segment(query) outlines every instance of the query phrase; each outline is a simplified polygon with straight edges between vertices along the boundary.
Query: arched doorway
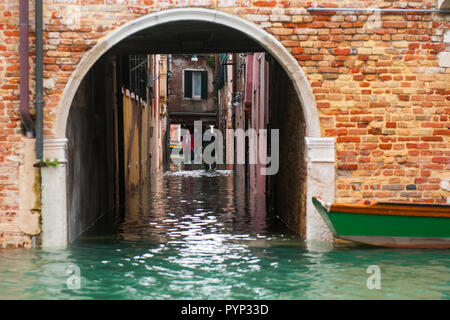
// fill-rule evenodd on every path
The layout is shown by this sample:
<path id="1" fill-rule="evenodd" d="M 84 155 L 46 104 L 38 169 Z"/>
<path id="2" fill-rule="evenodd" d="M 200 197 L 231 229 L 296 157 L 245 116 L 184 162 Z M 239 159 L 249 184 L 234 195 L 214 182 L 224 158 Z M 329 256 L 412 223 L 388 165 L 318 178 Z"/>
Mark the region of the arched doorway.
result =
<path id="1" fill-rule="evenodd" d="M 60 101 L 54 129 L 54 138 L 48 138 L 44 143 L 45 157 L 62 159 L 61 164 L 58 168 L 44 169 L 42 174 L 43 232 L 43 247 L 67 246 L 67 193 L 66 166 L 63 162 L 66 158 L 66 136 L 67 122 L 74 97 L 83 79 L 96 62 L 109 50 L 123 40 L 143 30 L 161 25 L 179 21 L 208 22 L 237 30 L 256 42 L 276 59 L 291 81 L 299 102 L 299 111 L 303 116 L 305 128 L 304 135 L 299 135 L 298 139 L 305 139 L 306 151 L 305 159 L 307 166 L 305 189 L 306 209 L 306 237 L 310 239 L 330 240 L 330 235 L 308 200 L 313 195 L 319 194 L 327 200 L 332 200 L 334 196 L 334 142 L 328 138 L 321 138 L 319 118 L 312 90 L 306 77 L 298 63 L 285 47 L 272 35 L 255 25 L 237 16 L 210 9 L 184 8 L 163 11 L 141 17 L 126 24 L 109 34 L 95 46 L 87 52 L 71 75 Z"/>

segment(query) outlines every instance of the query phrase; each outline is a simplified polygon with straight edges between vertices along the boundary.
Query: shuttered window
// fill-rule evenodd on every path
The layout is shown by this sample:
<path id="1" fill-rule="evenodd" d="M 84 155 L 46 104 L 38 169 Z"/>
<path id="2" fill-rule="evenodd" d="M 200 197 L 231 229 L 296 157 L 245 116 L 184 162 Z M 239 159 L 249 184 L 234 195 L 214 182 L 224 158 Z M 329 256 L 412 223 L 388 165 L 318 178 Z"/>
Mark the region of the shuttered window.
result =
<path id="1" fill-rule="evenodd" d="M 207 99 L 208 91 L 208 72 L 206 71 L 184 70 L 184 98 L 201 99 Z"/>
<path id="2" fill-rule="evenodd" d="M 202 76 L 201 72 L 192 72 L 192 87 L 193 85 L 192 92 L 192 98 L 201 98 L 201 87 L 202 81 L 201 76 Z"/>

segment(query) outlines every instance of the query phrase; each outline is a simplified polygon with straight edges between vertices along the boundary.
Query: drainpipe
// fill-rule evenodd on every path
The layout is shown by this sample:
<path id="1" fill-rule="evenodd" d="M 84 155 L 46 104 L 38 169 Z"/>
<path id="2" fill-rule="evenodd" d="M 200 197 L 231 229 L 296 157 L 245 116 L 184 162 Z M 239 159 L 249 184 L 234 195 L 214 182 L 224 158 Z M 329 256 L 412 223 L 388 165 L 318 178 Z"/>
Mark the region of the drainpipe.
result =
<path id="1" fill-rule="evenodd" d="M 43 160 L 43 106 L 44 102 L 43 97 L 43 9 L 42 0 L 36 0 L 35 5 L 36 37 L 36 66 L 35 70 L 36 74 L 36 102 L 35 100 L 36 108 L 36 156 L 37 160 Z"/>
<path id="2" fill-rule="evenodd" d="M 26 136 L 30 138 L 34 136 L 33 130 L 34 128 L 33 121 L 30 114 L 29 95 L 29 58 L 28 56 L 29 46 L 28 42 L 29 38 L 28 24 L 29 12 L 28 0 L 20 0 L 20 9 L 19 7 L 20 15 L 19 27 L 20 35 L 19 46 L 20 68 L 20 110 L 21 120 L 25 130 Z"/>

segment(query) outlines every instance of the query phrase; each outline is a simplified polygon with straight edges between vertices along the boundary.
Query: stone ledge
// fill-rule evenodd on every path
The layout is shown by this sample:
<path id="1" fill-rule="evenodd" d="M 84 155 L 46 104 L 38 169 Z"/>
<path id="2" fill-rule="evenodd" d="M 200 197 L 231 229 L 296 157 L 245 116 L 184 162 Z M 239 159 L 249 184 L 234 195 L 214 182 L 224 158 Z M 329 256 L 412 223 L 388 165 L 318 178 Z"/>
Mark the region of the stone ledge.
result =
<path id="1" fill-rule="evenodd" d="M 439 57 L 439 66 L 442 67 L 450 67 L 450 52 L 441 52 L 438 57 Z"/>
<path id="2" fill-rule="evenodd" d="M 444 42 L 446 45 L 450 45 L 450 30 L 447 30 L 444 34 Z"/>
<path id="3" fill-rule="evenodd" d="M 305 137 L 306 146 L 307 150 L 307 161 L 311 163 L 312 162 L 316 162 L 335 163 L 335 145 L 334 138 L 312 137 Z"/>
<path id="4" fill-rule="evenodd" d="M 44 153 L 44 159 L 48 158 L 52 160 L 56 158 L 61 163 L 63 163 L 67 161 L 66 157 L 66 151 L 68 139 L 66 138 L 45 138 L 43 143 Z"/>

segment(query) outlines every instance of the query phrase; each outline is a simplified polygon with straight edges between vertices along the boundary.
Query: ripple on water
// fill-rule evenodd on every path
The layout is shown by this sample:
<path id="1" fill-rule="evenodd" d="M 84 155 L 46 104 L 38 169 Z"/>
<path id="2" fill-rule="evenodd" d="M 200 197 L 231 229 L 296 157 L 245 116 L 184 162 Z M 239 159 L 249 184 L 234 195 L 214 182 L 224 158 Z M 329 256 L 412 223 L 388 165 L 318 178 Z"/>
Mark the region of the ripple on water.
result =
<path id="1" fill-rule="evenodd" d="M 270 225 L 265 217 L 265 210 L 254 206 L 262 203 L 251 199 L 233 180 L 232 171 L 205 172 L 201 170 L 170 172 L 155 176 L 145 191 L 135 193 L 127 205 L 125 217 L 110 234 L 93 237 L 86 236 L 66 250 L 0 250 L 0 299 L 255 299 L 450 299 L 450 255 L 448 250 L 404 250 L 382 249 L 352 245 L 333 245 L 301 241 L 290 235 L 270 231 Z M 378 265 L 381 270 L 381 290 L 369 290 L 366 285 L 368 265 Z M 80 268 L 81 288 L 75 291 L 67 287 L 68 269 L 72 264 Z"/>

